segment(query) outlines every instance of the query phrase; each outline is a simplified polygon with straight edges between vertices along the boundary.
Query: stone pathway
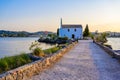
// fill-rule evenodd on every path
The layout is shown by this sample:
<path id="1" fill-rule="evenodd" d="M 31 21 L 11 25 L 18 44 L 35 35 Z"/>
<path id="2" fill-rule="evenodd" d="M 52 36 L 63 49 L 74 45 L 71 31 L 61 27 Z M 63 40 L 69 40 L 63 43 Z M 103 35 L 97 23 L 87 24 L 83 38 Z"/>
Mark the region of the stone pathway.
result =
<path id="1" fill-rule="evenodd" d="M 32 77 L 33 78 L 27 80 L 120 80 L 120 65 L 116 60 L 112 58 L 98 46 L 95 44 L 91 42 L 93 41 L 87 40 L 81 40 L 75 48 L 70 51 L 66 54 L 64 56 L 60 61 L 56 63 L 53 67 L 46 70 L 40 74 Z"/>

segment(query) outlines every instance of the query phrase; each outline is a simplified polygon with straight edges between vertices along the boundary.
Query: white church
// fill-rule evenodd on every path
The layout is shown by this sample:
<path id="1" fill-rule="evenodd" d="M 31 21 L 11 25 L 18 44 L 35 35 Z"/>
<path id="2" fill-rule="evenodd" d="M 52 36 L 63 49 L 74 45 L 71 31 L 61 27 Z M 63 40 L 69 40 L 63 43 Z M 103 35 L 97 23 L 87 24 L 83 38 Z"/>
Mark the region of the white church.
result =
<path id="1" fill-rule="evenodd" d="M 70 39 L 82 39 L 83 35 L 82 34 L 82 25 L 78 25 L 74 24 L 75 25 L 62 24 L 62 18 L 61 20 L 59 30 L 59 37 L 68 37 Z"/>

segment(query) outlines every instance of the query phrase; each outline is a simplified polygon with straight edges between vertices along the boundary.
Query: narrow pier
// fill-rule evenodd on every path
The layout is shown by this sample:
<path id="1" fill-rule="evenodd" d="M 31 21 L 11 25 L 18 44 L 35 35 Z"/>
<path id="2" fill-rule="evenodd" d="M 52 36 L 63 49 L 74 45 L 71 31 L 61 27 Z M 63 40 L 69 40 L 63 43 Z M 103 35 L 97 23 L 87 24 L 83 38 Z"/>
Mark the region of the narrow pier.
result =
<path id="1" fill-rule="evenodd" d="M 120 63 L 115 59 L 110 57 L 107 53 L 94 43 L 90 40 L 80 40 L 77 46 L 63 56 L 60 61 L 56 63 L 53 67 L 48 69 L 44 71 L 38 75 L 34 76 L 30 79 L 28 80 L 120 80 Z"/>

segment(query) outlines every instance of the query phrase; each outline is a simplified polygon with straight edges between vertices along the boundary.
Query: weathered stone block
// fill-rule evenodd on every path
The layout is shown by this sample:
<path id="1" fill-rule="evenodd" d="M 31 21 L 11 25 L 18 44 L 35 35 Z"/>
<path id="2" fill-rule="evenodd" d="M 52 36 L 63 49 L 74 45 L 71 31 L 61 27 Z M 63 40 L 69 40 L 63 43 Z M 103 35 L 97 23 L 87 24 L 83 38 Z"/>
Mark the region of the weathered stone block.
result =
<path id="1" fill-rule="evenodd" d="M 22 80 L 23 78 L 23 72 L 19 71 L 17 71 L 17 80 Z"/>
<path id="2" fill-rule="evenodd" d="M 6 80 L 14 80 L 14 78 L 9 74 L 7 75 L 6 76 Z"/>
<path id="3" fill-rule="evenodd" d="M 5 80 L 5 77 L 1 77 L 3 78 L 0 78 L 0 80 Z"/>

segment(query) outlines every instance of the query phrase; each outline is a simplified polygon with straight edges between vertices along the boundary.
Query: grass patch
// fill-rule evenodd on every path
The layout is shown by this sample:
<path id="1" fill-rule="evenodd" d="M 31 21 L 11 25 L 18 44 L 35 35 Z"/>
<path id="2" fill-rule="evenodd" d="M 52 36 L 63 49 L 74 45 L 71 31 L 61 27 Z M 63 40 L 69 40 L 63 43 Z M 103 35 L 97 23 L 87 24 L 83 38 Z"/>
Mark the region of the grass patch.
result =
<path id="1" fill-rule="evenodd" d="M 62 48 L 60 47 L 56 47 L 55 45 L 55 47 L 43 50 L 44 53 L 47 54 L 52 54 L 56 52 Z"/>
<path id="2" fill-rule="evenodd" d="M 29 54 L 22 53 L 22 54 L 14 56 L 6 57 L 0 59 L 0 73 L 13 69 L 23 65 L 31 62 L 31 60 L 28 55 Z"/>

